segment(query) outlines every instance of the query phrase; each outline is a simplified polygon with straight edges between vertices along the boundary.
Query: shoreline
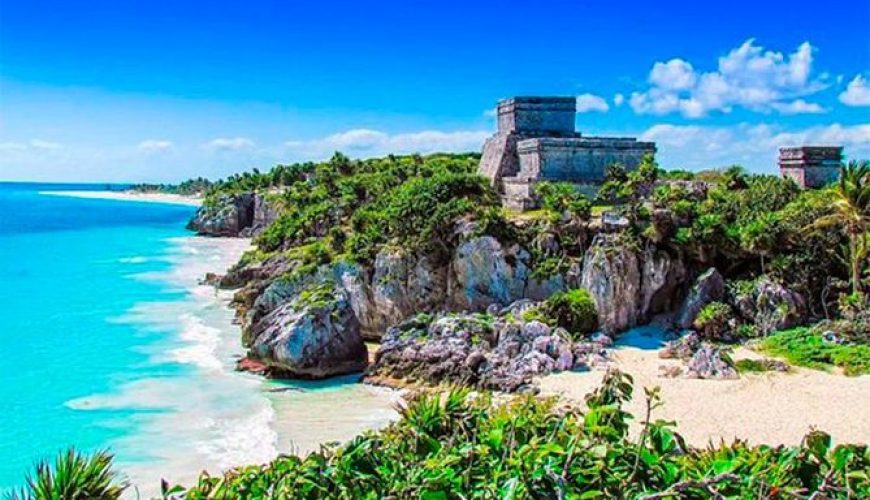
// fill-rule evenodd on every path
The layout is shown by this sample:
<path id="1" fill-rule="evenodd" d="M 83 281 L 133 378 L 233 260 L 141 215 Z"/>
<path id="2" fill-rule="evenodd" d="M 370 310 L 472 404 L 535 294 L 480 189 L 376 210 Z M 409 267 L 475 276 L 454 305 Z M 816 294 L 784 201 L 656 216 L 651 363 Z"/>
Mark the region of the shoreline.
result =
<path id="1" fill-rule="evenodd" d="M 167 363 L 186 366 L 187 375 L 173 379 L 164 378 L 135 383 L 115 394 L 90 398 L 94 400 L 163 408 L 163 413 L 145 416 L 139 423 L 139 431 L 116 443 L 134 454 L 134 460 L 118 460 L 119 469 L 138 487 L 139 494 L 158 495 L 160 480 L 190 485 L 195 483 L 201 471 L 222 472 L 234 467 L 268 462 L 282 454 L 306 454 L 329 442 L 344 442 L 367 430 L 382 427 L 398 417 L 393 405 L 400 397 L 400 391 L 357 383 L 358 374 L 317 381 L 273 380 L 235 370 L 236 359 L 244 353 L 239 326 L 233 321 L 232 290 L 219 290 L 201 281 L 206 272 L 224 273 L 249 245 L 251 240 L 240 238 L 209 238 L 190 235 L 172 239 L 173 266 L 165 271 L 140 275 L 139 279 L 156 280 L 186 294 L 180 302 L 137 305 L 132 321 L 148 330 L 156 325 L 174 330 L 166 339 L 150 348 L 154 364 Z"/>
<path id="2" fill-rule="evenodd" d="M 49 196 L 59 196 L 88 199 L 96 199 L 133 202 L 170 204 L 192 206 L 197 207 L 202 205 L 202 197 L 191 196 L 165 193 L 144 193 L 132 191 L 100 191 L 71 190 L 67 191 L 39 191 L 38 194 Z"/>
<path id="3" fill-rule="evenodd" d="M 711 380 L 662 377 L 658 367 L 680 365 L 679 360 L 659 359 L 658 354 L 661 338 L 652 326 L 634 328 L 623 333 L 609 350 L 612 365 L 635 378 L 633 398 L 625 407 L 635 418 L 631 423 L 634 434 L 640 430 L 639 420 L 645 413 L 644 387 L 660 387 L 663 406 L 653 411 L 652 418 L 677 422 L 676 430 L 691 445 L 700 447 L 740 439 L 754 444 L 783 445 L 798 445 L 806 434 L 814 428 L 829 433 L 835 443 L 864 443 L 870 434 L 870 376 L 849 377 L 838 373 L 794 367 L 787 373 L 743 373 L 737 380 Z M 605 371 L 564 372 L 539 378 L 542 395 L 555 395 L 585 406 L 584 396 L 598 387 Z M 738 347 L 733 353 L 733 359 L 764 357 L 744 347 Z"/>

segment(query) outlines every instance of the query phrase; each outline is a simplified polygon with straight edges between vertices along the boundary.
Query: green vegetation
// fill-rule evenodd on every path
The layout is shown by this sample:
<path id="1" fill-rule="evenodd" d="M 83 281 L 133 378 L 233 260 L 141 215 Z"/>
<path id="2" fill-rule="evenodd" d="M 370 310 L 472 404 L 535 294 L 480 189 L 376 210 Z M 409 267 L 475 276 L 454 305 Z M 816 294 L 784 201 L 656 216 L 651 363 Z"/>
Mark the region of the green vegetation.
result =
<path id="1" fill-rule="evenodd" d="M 870 162 L 866 161 L 851 161 L 841 169 L 839 182 L 835 191 L 835 198 L 832 204 L 833 211 L 829 215 L 818 220 L 812 226 L 816 228 L 822 228 L 832 226 L 840 227 L 849 240 L 847 260 L 849 264 L 851 289 L 853 294 L 862 294 L 861 279 L 863 269 L 870 251 L 870 185 Z"/>
<path id="2" fill-rule="evenodd" d="M 156 192 L 161 193 L 176 194 L 189 196 L 194 195 L 203 195 L 215 186 L 210 180 L 201 177 L 187 180 L 177 184 L 148 184 L 146 183 L 131 185 L 130 190 L 146 193 Z"/>
<path id="3" fill-rule="evenodd" d="M 276 252 L 323 239 L 325 252 L 310 256 L 320 263 L 329 262 L 335 256 L 346 252 L 351 259 L 365 262 L 373 258 L 378 248 L 388 244 L 396 244 L 414 252 L 448 239 L 450 225 L 456 218 L 468 214 L 482 215 L 497 206 L 497 200 L 489 185 L 475 173 L 479 156 L 470 154 L 448 154 L 397 156 L 365 160 L 351 160 L 337 152 L 328 162 L 288 165 L 279 165 L 267 173 L 253 172 L 231 177 L 215 184 L 206 198 L 213 201 L 221 195 L 253 190 L 265 190 L 273 193 L 282 208 L 280 216 L 255 241 L 261 252 Z"/>
<path id="4" fill-rule="evenodd" d="M 864 344 L 837 343 L 826 341 L 817 329 L 801 327 L 776 333 L 763 339 L 759 346 L 761 351 L 771 355 L 783 357 L 791 364 L 819 369 L 827 369 L 834 366 L 841 367 L 846 375 L 857 375 L 870 374 L 870 345 Z"/>
<path id="5" fill-rule="evenodd" d="M 104 450 L 88 455 L 70 449 L 65 452 L 58 454 L 53 463 L 43 461 L 37 464 L 34 473 L 26 478 L 26 487 L 9 495 L 10 500 L 117 500 L 128 486 L 126 482 L 120 480 L 117 474 L 111 470 L 113 456 Z"/>
<path id="6" fill-rule="evenodd" d="M 622 408 L 632 393 L 631 377 L 612 371 L 598 390 L 587 397 L 588 411 L 558 406 L 556 400 L 519 396 L 505 403 L 495 403 L 488 394 L 473 396 L 466 390 L 455 389 L 445 394 L 424 392 L 402 410 L 400 420 L 383 430 L 364 434 L 339 447 L 326 447 L 305 457 L 283 456 L 266 465 L 239 468 L 216 477 L 204 473 L 191 489 L 164 487 L 164 495 L 185 495 L 188 499 L 271 498 L 425 498 L 720 498 L 851 497 L 858 498 L 870 495 L 870 454 L 865 446 L 831 446 L 830 436 L 816 430 L 808 435 L 800 447 L 752 447 L 743 442 L 698 449 L 688 447 L 670 422 L 644 420 L 639 438 L 628 437 L 629 416 Z M 660 406 L 657 389 L 645 391 L 648 411 Z"/>
<path id="7" fill-rule="evenodd" d="M 541 321 L 552 326 L 559 326 L 566 329 L 571 335 L 573 339 L 580 339 L 595 330 L 598 324 L 597 308 L 594 300 L 586 289 L 578 288 L 554 294 L 536 308 L 526 311 L 524 319 Z"/>
<path id="8" fill-rule="evenodd" d="M 733 313 L 730 306 L 721 302 L 711 302 L 703 307 L 698 314 L 693 325 L 705 338 L 712 339 L 720 339 L 724 337 L 728 331 L 728 321 L 733 318 Z"/>
<path id="9" fill-rule="evenodd" d="M 562 182 L 550 183 L 552 182 L 540 182 L 535 187 L 536 195 L 540 197 L 540 203 L 542 208 L 549 212 L 551 218 L 554 222 L 558 222 L 561 218 L 563 214 L 568 213 L 577 218 L 583 220 L 588 220 L 591 215 L 592 206 L 587 197 L 577 191 L 577 189 L 573 184 Z"/>
<path id="10" fill-rule="evenodd" d="M 773 360 L 761 359 L 741 359 L 734 362 L 734 368 L 740 373 L 762 373 L 776 370 Z"/>

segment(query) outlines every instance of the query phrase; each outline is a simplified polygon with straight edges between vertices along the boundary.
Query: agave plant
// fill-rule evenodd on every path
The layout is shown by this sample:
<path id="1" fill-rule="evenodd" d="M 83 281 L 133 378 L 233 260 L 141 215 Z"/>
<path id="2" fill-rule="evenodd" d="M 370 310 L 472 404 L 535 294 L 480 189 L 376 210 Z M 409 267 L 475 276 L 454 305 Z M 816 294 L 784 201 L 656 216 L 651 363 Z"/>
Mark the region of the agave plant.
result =
<path id="1" fill-rule="evenodd" d="M 71 448 L 56 455 L 53 465 L 48 459 L 37 463 L 35 471 L 27 475 L 25 487 L 21 491 L 10 494 L 10 500 L 117 500 L 128 486 L 127 482 L 119 477 L 112 469 L 113 455 L 106 451 L 102 450 L 89 455 Z"/>

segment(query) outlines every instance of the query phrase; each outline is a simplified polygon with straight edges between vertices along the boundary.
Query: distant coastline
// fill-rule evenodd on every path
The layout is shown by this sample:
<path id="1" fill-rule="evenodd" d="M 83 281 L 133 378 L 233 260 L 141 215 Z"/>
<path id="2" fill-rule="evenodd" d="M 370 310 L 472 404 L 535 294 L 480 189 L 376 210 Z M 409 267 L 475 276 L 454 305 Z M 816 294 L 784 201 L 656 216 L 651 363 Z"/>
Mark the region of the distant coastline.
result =
<path id="1" fill-rule="evenodd" d="M 102 191 L 80 190 L 61 190 L 57 191 L 40 191 L 39 195 L 62 196 L 80 198 L 116 200 L 123 201 L 175 204 L 194 206 L 200 206 L 202 203 L 202 197 L 175 194 L 152 192 L 147 193 L 131 191 Z"/>

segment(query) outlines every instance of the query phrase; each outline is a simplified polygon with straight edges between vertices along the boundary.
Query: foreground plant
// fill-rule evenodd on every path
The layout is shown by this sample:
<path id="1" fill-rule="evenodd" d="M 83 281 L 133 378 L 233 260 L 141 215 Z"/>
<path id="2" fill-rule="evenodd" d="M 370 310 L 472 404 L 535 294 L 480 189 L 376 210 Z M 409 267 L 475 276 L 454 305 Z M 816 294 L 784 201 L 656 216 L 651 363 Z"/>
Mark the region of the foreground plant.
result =
<path id="1" fill-rule="evenodd" d="M 647 410 L 639 438 L 629 436 L 630 416 L 622 407 L 632 396 L 632 379 L 616 370 L 607 374 L 600 388 L 587 397 L 587 410 L 561 405 L 553 398 L 518 397 L 498 404 L 486 393 L 474 396 L 467 390 L 453 389 L 444 394 L 423 391 L 401 410 L 401 419 L 382 431 L 368 432 L 339 447 L 326 447 L 303 458 L 283 455 L 268 465 L 238 468 L 219 476 L 202 475 L 197 484 L 188 489 L 164 485 L 164 498 L 216 499 L 255 498 L 616 498 L 864 498 L 870 495 L 870 457 L 866 445 L 831 447 L 830 436 L 814 430 L 799 447 L 750 446 L 742 441 L 699 449 L 688 447 L 670 422 L 651 421 L 651 412 L 661 404 L 657 389 L 646 391 Z"/>
<path id="2" fill-rule="evenodd" d="M 106 451 L 98 451 L 90 455 L 78 452 L 73 447 L 55 456 L 53 464 L 47 460 L 38 463 L 34 472 L 26 477 L 27 485 L 21 490 L 10 495 L 10 500 L 110 500 L 120 498 L 122 493 L 127 489 L 128 485 L 112 468 L 113 455 Z"/>

